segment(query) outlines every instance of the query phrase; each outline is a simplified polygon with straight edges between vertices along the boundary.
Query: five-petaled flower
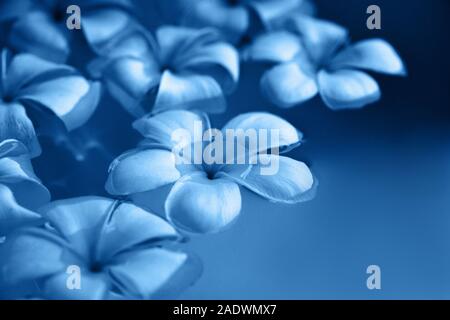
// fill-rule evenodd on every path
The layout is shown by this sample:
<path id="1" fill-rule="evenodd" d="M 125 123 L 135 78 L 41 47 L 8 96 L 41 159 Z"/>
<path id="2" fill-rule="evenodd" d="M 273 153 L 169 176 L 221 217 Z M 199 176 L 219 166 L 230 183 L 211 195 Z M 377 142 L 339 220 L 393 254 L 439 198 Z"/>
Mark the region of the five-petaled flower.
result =
<path id="1" fill-rule="evenodd" d="M 252 129 L 278 130 L 278 140 L 270 139 L 264 150 L 260 150 L 260 144 L 247 148 L 249 155 L 264 154 L 266 162 L 250 162 L 228 161 L 221 164 L 202 162 L 198 165 L 190 155 L 179 162 L 179 142 L 172 134 L 182 129 L 195 135 L 195 124 L 200 122 L 206 130 L 210 127 L 207 116 L 184 110 L 174 110 L 161 113 L 155 116 L 146 116 L 136 121 L 134 126 L 146 139 L 141 143 L 141 147 L 123 154 L 112 163 L 106 186 L 107 191 L 114 195 L 127 195 L 145 207 L 150 197 L 145 193 L 157 188 L 174 183 L 165 201 L 164 208 L 167 219 L 183 230 L 200 233 L 216 232 L 228 225 L 237 217 L 241 209 L 241 196 L 239 185 L 243 186 L 261 196 L 274 202 L 294 203 L 310 199 L 314 192 L 314 179 L 308 167 L 303 163 L 284 156 L 266 152 L 266 150 L 289 148 L 300 143 L 302 135 L 291 124 L 276 116 L 262 112 L 246 113 L 232 119 L 223 127 L 222 132 L 229 129 L 234 131 Z M 261 168 L 277 161 L 278 169 L 274 175 L 261 175 Z M 204 145 L 201 140 L 193 138 L 189 143 Z M 233 153 L 234 158 L 240 155 Z"/>
<path id="2" fill-rule="evenodd" d="M 100 83 L 88 81 L 78 73 L 70 66 L 49 62 L 30 54 L 19 54 L 11 58 L 8 50 L 2 50 L 0 60 L 0 141 L 7 139 L 16 139 L 23 143 L 28 149 L 32 157 L 39 155 L 41 150 L 35 131 L 42 133 L 52 133 L 52 127 L 60 128 L 59 123 L 62 122 L 66 129 L 72 130 L 84 124 L 90 117 L 97 106 L 100 96 Z"/>
<path id="3" fill-rule="evenodd" d="M 146 299 L 158 297 L 164 297 L 190 285 L 200 275 L 201 267 L 197 259 L 175 248 L 169 248 L 162 245 L 181 240 L 174 228 L 162 219 L 130 203 L 99 197 L 83 197 L 52 202 L 38 211 L 48 222 L 44 227 L 26 227 L 18 229 L 9 235 L 5 243 L 0 246 L 0 282 L 2 290 L 0 294 L 12 298 L 77 299 Z M 77 266 L 79 270 L 79 285 L 73 287 L 68 285 L 71 266 Z"/>
<path id="4" fill-rule="evenodd" d="M 32 168 L 28 152 L 25 146 L 17 140 L 5 140 L 0 143 L 0 237 L 4 236 L 22 226 L 40 224 L 42 219 L 40 215 L 33 211 L 51 200 L 49 192 L 35 175 Z"/>
<path id="5" fill-rule="evenodd" d="M 293 32 L 285 31 L 276 31 L 264 34 L 257 38 L 244 52 L 245 59 L 252 61 L 263 61 L 275 63 L 274 67 L 265 72 L 261 80 L 261 90 L 275 105 L 285 108 L 297 105 L 310 99 L 319 93 L 327 106 L 334 110 L 352 108 L 359 108 L 376 101 L 380 98 L 380 90 L 376 81 L 366 73 L 357 69 L 364 69 L 392 75 L 405 75 L 406 71 L 403 62 L 391 45 L 382 39 L 375 39 L 365 40 L 346 46 L 348 38 L 347 30 L 334 23 L 317 19 L 302 15 L 294 15 L 286 21 L 287 27 Z"/>
<path id="6" fill-rule="evenodd" d="M 81 28 L 89 45 L 98 53 L 102 53 L 106 44 L 120 33 L 126 31 L 136 25 L 132 12 L 132 4 L 130 0 L 67 0 L 57 1 L 53 0 L 47 1 L 37 0 L 1 0 L 0 5 L 0 22 L 8 22 L 13 23 L 7 40 L 10 46 L 20 52 L 28 52 L 49 60 L 57 62 L 64 62 L 68 57 L 71 51 L 70 43 L 74 33 L 66 27 L 66 21 L 69 17 L 65 10 L 71 5 L 78 5 L 82 11 Z"/>
<path id="7" fill-rule="evenodd" d="M 137 117 L 144 116 L 153 105 L 153 113 L 175 108 L 198 109 L 210 112 L 224 112 L 226 105 L 224 93 L 230 93 L 234 88 L 239 78 L 239 58 L 235 49 L 230 45 L 221 41 L 217 33 L 207 29 L 198 30 L 180 27 L 165 26 L 159 28 L 156 32 L 156 38 L 142 31 L 134 31 L 111 44 L 110 55 L 98 58 L 91 65 L 91 72 L 98 76 L 102 75 L 109 92 L 131 113 Z"/>
<path id="8" fill-rule="evenodd" d="M 213 27 L 220 31 L 223 36 L 229 41 L 233 43 L 237 43 L 245 37 L 265 30 L 269 30 L 275 27 L 286 17 L 295 12 L 311 13 L 313 10 L 313 6 L 309 0 L 174 0 L 176 1 L 157 0 L 158 9 L 165 14 L 167 19 L 171 19 L 175 23 L 196 28 L 203 27 Z M 178 13 L 173 14 L 174 11 Z"/>

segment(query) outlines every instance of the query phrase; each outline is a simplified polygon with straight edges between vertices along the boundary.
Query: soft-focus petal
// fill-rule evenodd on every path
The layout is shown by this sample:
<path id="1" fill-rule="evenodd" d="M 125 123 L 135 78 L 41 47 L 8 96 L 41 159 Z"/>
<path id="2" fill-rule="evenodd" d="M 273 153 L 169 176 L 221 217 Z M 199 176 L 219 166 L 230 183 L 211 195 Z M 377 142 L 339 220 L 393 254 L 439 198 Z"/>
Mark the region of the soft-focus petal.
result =
<path id="1" fill-rule="evenodd" d="M 210 113 L 216 113 L 223 112 L 226 107 L 225 99 L 221 88 L 217 81 L 210 76 L 206 76 L 190 74 L 182 75 L 174 74 L 169 71 L 165 71 L 162 76 L 158 92 L 154 106 L 153 112 L 157 112 L 166 111 L 170 109 L 195 109 L 204 111 Z"/>
<path id="2" fill-rule="evenodd" d="M 85 259 L 89 259 L 92 255 L 92 251 L 98 240 L 105 220 L 107 220 L 117 206 L 117 202 L 111 199 L 96 197 L 82 197 L 70 199 L 55 201 L 39 209 L 39 213 L 46 218 L 55 229 L 59 231 L 64 238 L 68 240 L 72 247 Z"/>
<path id="3" fill-rule="evenodd" d="M 15 55 L 7 69 L 5 88 L 5 92 L 9 95 L 15 97 L 22 88 L 33 83 L 33 80 L 39 79 L 42 75 L 56 75 L 60 76 L 65 75 L 72 75 L 76 70 L 67 65 L 54 63 L 43 59 L 31 54 L 23 53 Z"/>
<path id="4" fill-rule="evenodd" d="M 239 57 L 237 51 L 229 44 L 220 42 L 204 46 L 192 51 L 180 68 L 194 72 L 209 75 L 216 79 L 225 92 L 231 92 L 237 84 L 239 76 Z"/>
<path id="5" fill-rule="evenodd" d="M 156 246 L 165 240 L 177 240 L 179 237 L 174 228 L 167 222 L 161 218 L 130 203 L 124 203 L 120 204 L 109 219 L 107 220 L 98 239 L 98 251 L 96 257 L 98 261 L 107 261 L 120 252 L 127 250 L 131 250 L 138 246 Z"/>
<path id="6" fill-rule="evenodd" d="M 226 136 L 226 130 L 232 129 L 236 134 L 236 130 L 242 130 L 245 132 L 248 130 L 255 130 L 260 135 L 266 135 L 266 143 L 259 145 L 260 141 L 258 141 L 257 151 L 263 151 L 275 148 L 286 147 L 300 143 L 302 137 L 302 133 L 298 131 L 295 127 L 285 120 L 275 115 L 265 112 L 251 112 L 236 116 L 232 119 L 223 127 L 222 131 Z"/>
<path id="7" fill-rule="evenodd" d="M 249 3 L 252 8 L 257 12 L 259 17 L 266 28 L 270 28 L 272 26 L 272 22 L 282 18 L 298 10 L 304 1 L 305 0 L 256 0 Z"/>
<path id="8" fill-rule="evenodd" d="M 176 226 L 184 230 L 197 233 L 207 233 L 219 231 L 231 223 L 238 215 L 241 209 L 241 196 L 239 188 L 236 183 L 223 179 L 209 179 L 204 172 L 194 173 L 195 174 L 186 175 L 176 182 L 166 200 L 165 207 L 167 218 Z"/>
<path id="9" fill-rule="evenodd" d="M 17 156 L 22 155 L 28 152 L 25 145 L 19 141 L 17 140 L 11 139 L 7 139 L 9 140 L 4 140 L 0 142 L 0 158 L 7 157 L 13 157 Z"/>
<path id="10" fill-rule="evenodd" d="M 104 51 L 105 47 L 113 38 L 118 36 L 120 33 L 125 31 L 131 25 L 133 20 L 128 12 L 119 8 L 110 7 L 112 8 L 103 8 L 95 10 L 89 10 L 83 14 L 81 21 L 82 25 L 82 29 L 90 46 L 99 53 L 109 53 Z"/>
<path id="11" fill-rule="evenodd" d="M 110 194 L 117 195 L 124 195 L 151 190 L 176 181 L 180 177 L 180 173 L 176 168 L 176 160 L 175 156 L 171 151 L 159 149 L 147 149 L 145 150 L 133 150 L 118 157 L 110 166 L 108 179 L 106 183 L 106 189 Z"/>
<path id="12" fill-rule="evenodd" d="M 223 168 L 217 175 L 221 177 L 225 177 L 229 178 L 259 195 L 274 202 L 291 203 L 295 203 L 308 200 L 312 197 L 311 191 L 313 191 L 314 179 L 308 167 L 303 163 L 290 158 L 276 155 L 261 155 L 260 161 L 256 164 L 249 167 L 234 165 L 229 165 Z"/>
<path id="13" fill-rule="evenodd" d="M 358 42 L 345 49 L 334 58 L 330 64 L 331 68 L 335 69 L 352 67 L 357 68 L 361 68 L 382 73 L 397 75 L 406 75 L 406 69 L 401 59 L 393 47 L 387 42 L 381 39 L 371 39 Z"/>
<path id="14" fill-rule="evenodd" d="M 209 128 L 209 119 L 205 114 L 184 110 L 170 110 L 154 115 L 149 115 L 137 120 L 133 123 L 133 127 L 141 133 L 146 138 L 171 150 L 175 146 L 183 147 L 190 143 L 193 143 L 196 138 L 203 139 L 203 132 Z M 189 132 L 189 139 L 182 141 L 182 137 L 177 137 L 175 133 L 180 132 L 183 130 L 187 135 Z M 197 126 L 200 128 L 200 135 L 194 133 Z"/>
<path id="15" fill-rule="evenodd" d="M 261 90 L 268 98 L 271 101 L 276 105 L 283 108 L 289 108 L 310 99 L 316 95 L 318 91 L 315 78 L 308 73 L 305 72 L 299 64 L 295 62 L 290 62 L 276 66 L 266 72 L 261 79 Z"/>
<path id="16" fill-rule="evenodd" d="M 0 1 L 0 22 L 2 22 L 15 18 L 19 17 L 24 14 L 30 9 L 32 2 L 31 0 L 4 0 Z"/>
<path id="17" fill-rule="evenodd" d="M 318 81 L 321 95 L 327 106 L 334 110 L 360 108 L 376 101 L 380 98 L 381 93 L 378 85 L 376 81 L 366 73 L 354 70 L 341 70 L 333 72 L 320 71 L 318 77 Z"/>
<path id="18" fill-rule="evenodd" d="M 32 53 L 49 60 L 57 62 L 64 62 L 67 58 L 69 54 L 69 43 L 63 31 L 65 26 L 58 27 L 47 14 L 41 11 L 32 11 L 19 19 L 13 26 L 10 35 L 9 41 L 12 47 L 18 50 Z"/>
<path id="19" fill-rule="evenodd" d="M 53 111 L 65 124 L 68 130 L 72 130 L 86 122 L 94 112 L 100 97 L 100 87 L 99 83 L 91 83 L 81 76 L 74 75 L 50 79 L 30 86 L 20 91 L 18 95 L 20 100 L 28 100 L 39 103 Z"/>
<path id="20" fill-rule="evenodd" d="M 65 269 L 61 271 L 45 280 L 40 294 L 47 299 L 66 300 L 97 300 L 104 299 L 110 287 L 110 285 L 105 276 L 99 273 L 92 273 L 83 269 L 81 271 L 80 289 L 67 289 L 67 281 L 69 276 Z"/>
<path id="21" fill-rule="evenodd" d="M 142 59 L 134 58 L 122 58 L 110 64 L 103 74 L 108 90 L 111 94 L 128 112 L 137 117 L 143 116 L 146 113 L 140 104 L 147 93 L 158 85 L 161 77 L 159 69 L 153 63 L 149 64 L 149 61 L 143 61 Z"/>
<path id="22" fill-rule="evenodd" d="M 304 45 L 309 54 L 310 59 L 319 64 L 326 62 L 332 56 L 335 51 L 345 43 L 348 37 L 348 31 L 341 26 L 329 21 L 321 20 L 304 15 L 293 15 L 289 22 L 291 29 L 300 34 Z"/>
<path id="23" fill-rule="evenodd" d="M 192 0 L 185 5 L 188 9 L 189 13 L 182 17 L 182 23 L 194 27 L 214 27 L 221 31 L 223 35 L 228 41 L 235 42 L 239 41 L 241 37 L 245 34 L 249 26 L 249 14 L 244 6 L 230 6 L 222 1 L 221 0 L 205 1 Z"/>
<path id="24" fill-rule="evenodd" d="M 171 251 L 161 248 L 150 248 L 123 254 L 119 256 L 115 264 L 109 268 L 109 273 L 115 281 L 117 286 L 131 299 L 147 299 L 154 298 L 156 293 L 164 289 L 164 286 L 168 284 L 173 276 L 181 269 L 190 268 L 191 260 L 186 253 Z M 199 276 L 199 271 L 190 273 L 185 275 L 190 277 L 190 282 L 192 282 Z"/>
<path id="25" fill-rule="evenodd" d="M 255 39 L 245 50 L 243 54 L 245 60 L 257 61 L 280 62 L 286 62 L 292 60 L 302 49 L 300 38 L 295 34 L 285 31 L 275 31 L 273 32 L 265 33 Z"/>
<path id="26" fill-rule="evenodd" d="M 23 207 L 18 204 L 16 200 L 12 191 L 6 186 L 0 183 L 0 236 L 4 236 L 18 228 L 25 226 L 38 225 L 36 224 L 42 223 L 42 217 L 38 214 Z"/>
<path id="27" fill-rule="evenodd" d="M 8 139 L 15 139 L 21 142 L 26 146 L 33 157 L 37 156 L 41 153 L 41 149 L 35 133 L 34 127 L 31 121 L 28 117 L 24 108 L 21 104 L 15 103 L 4 104 L 0 102 L 0 141 Z"/>
<path id="28" fill-rule="evenodd" d="M 34 281 L 40 278 L 49 276 L 61 270 L 65 270 L 69 264 L 76 264 L 80 261 L 72 255 L 64 247 L 65 243 L 62 239 L 43 229 L 30 228 L 20 230 L 16 233 L 11 234 L 6 242 L 0 246 L 0 255 L 3 259 L 0 259 L 0 283 L 10 285 L 16 285 L 26 281 Z M 8 257 L 7 259 L 2 257 Z"/>

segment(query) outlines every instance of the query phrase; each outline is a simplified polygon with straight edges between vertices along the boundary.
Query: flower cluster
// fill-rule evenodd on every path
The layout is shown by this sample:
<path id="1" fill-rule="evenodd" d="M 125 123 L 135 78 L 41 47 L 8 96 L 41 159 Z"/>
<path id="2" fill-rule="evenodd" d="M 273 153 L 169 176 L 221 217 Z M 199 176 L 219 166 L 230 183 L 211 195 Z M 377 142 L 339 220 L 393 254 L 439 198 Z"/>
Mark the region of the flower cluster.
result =
<path id="1" fill-rule="evenodd" d="M 392 75 L 406 75 L 406 68 L 393 47 L 383 39 L 369 39 L 350 44 L 348 32 L 343 26 L 313 17 L 314 5 L 309 0 L 156 0 L 151 3 L 162 21 L 155 29 L 149 28 L 138 14 L 140 8 L 129 0 L 94 0 L 60 1 L 2 0 L 0 6 L 0 267 L 1 298 L 85 299 L 147 299 L 173 296 L 194 283 L 201 273 L 201 264 L 195 256 L 183 249 L 184 233 L 199 235 L 222 231 L 230 227 L 239 215 L 246 189 L 271 202 L 293 204 L 313 199 L 319 182 L 306 164 L 285 154 L 304 142 L 302 133 L 290 123 L 277 115 L 262 111 L 229 115 L 229 120 L 220 130 L 212 127 L 209 115 L 226 112 L 228 98 L 239 85 L 241 63 L 270 63 L 260 81 L 261 92 L 272 103 L 283 108 L 299 105 L 319 94 L 331 110 L 360 108 L 381 98 L 380 86 L 365 70 Z M 104 149 L 116 139 L 127 148 L 104 155 L 110 168 L 92 162 L 92 155 L 76 158 L 77 163 L 84 163 L 106 183 L 104 189 L 92 196 L 91 191 L 77 190 L 68 198 L 51 201 L 50 194 L 59 183 L 71 191 L 63 176 L 55 174 L 40 180 L 39 173 L 44 171 L 40 157 L 57 154 L 59 148 L 87 147 L 82 137 L 104 130 L 112 114 L 119 114 L 111 128 L 123 124 L 130 131 L 119 136 L 115 130 L 101 134 Z M 81 30 L 69 30 L 66 25 L 67 9 L 71 4 L 80 7 Z M 74 169 L 61 158 L 62 173 L 67 175 Z M 109 193 L 109 198 L 101 196 L 102 191 Z"/>

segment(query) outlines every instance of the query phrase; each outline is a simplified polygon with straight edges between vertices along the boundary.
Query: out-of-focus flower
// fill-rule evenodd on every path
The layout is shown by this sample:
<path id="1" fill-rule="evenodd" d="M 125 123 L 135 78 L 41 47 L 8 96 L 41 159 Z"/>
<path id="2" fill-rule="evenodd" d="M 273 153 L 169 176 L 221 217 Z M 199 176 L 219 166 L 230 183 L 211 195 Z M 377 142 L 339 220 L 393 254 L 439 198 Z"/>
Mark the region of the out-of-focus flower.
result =
<path id="1" fill-rule="evenodd" d="M 65 10 L 71 5 L 78 5 L 81 10 L 81 29 L 84 34 L 89 45 L 98 53 L 102 53 L 106 43 L 116 36 L 135 25 L 135 21 L 131 13 L 133 4 L 128 0 L 1 0 L 0 5 L 0 22 L 8 22 L 12 23 L 8 39 L 8 45 L 20 52 L 29 52 L 49 60 L 57 62 L 64 62 L 70 54 L 71 48 L 70 42 L 74 31 L 67 28 L 66 22 L 69 17 Z"/>
<path id="2" fill-rule="evenodd" d="M 0 246 L 0 281 L 3 295 L 9 295 L 8 298 L 81 299 L 146 299 L 167 296 L 191 284 L 200 274 L 201 268 L 197 260 L 186 253 L 164 247 L 163 244 L 177 241 L 181 238 L 172 227 L 162 219 L 132 204 L 99 197 L 83 197 L 52 202 L 38 211 L 49 223 L 45 228 L 29 227 L 22 228 L 9 235 L 5 243 Z M 75 270 L 79 281 L 77 286 L 76 280 L 70 278 Z"/>
<path id="3" fill-rule="evenodd" d="M 309 169 L 304 163 L 273 153 L 267 155 L 266 150 L 292 147 L 299 144 L 302 136 L 294 127 L 284 120 L 268 113 L 258 112 L 243 114 L 234 118 L 225 125 L 222 130 L 210 130 L 208 116 L 182 110 L 175 110 L 161 113 L 153 117 L 147 116 L 136 121 L 134 126 L 146 138 L 139 148 L 128 152 L 119 157 L 112 163 L 106 186 L 107 191 L 114 195 L 128 195 L 135 201 L 145 206 L 150 199 L 146 192 L 175 182 L 165 201 L 164 209 L 166 217 L 179 228 L 191 232 L 205 233 L 219 231 L 236 219 L 241 209 L 241 200 L 240 185 L 273 202 L 294 203 L 310 199 L 313 194 L 314 179 Z M 271 130 L 278 132 L 278 139 L 270 139 L 267 145 L 259 144 L 247 148 L 244 156 L 227 148 L 223 154 L 228 160 L 220 163 L 207 161 L 202 157 L 213 142 L 220 138 L 214 134 L 206 138 L 201 131 L 199 137 L 198 123 L 207 132 L 223 132 L 223 138 L 227 131 L 236 132 L 250 130 L 272 132 Z M 179 148 L 192 145 L 200 147 L 200 163 L 197 159 L 198 153 L 194 155 L 181 152 Z M 278 170 L 271 175 L 260 174 L 264 168 L 270 167 L 274 163 L 278 164 Z M 259 162 L 241 161 L 247 156 L 264 156 L 265 163 Z M 194 138 L 188 140 L 175 136 L 181 131 Z M 226 137 L 227 141 L 235 142 L 233 137 Z"/>
<path id="4" fill-rule="evenodd" d="M 301 15 L 294 15 L 287 23 L 288 28 L 293 32 L 283 31 L 277 31 L 261 35 L 245 50 L 243 55 L 245 60 L 270 62 L 277 64 L 264 74 L 261 80 L 261 86 L 263 93 L 275 104 L 280 107 L 287 108 L 297 105 L 310 99 L 319 93 L 327 106 L 334 110 L 352 108 L 359 108 L 376 101 L 380 98 L 380 90 L 376 81 L 368 74 L 357 69 L 364 69 L 392 75 L 406 75 L 405 67 L 401 59 L 391 45 L 382 39 L 374 39 L 364 40 L 351 45 L 346 45 L 348 38 L 347 30 L 337 24 Z"/>
<path id="5" fill-rule="evenodd" d="M 179 0 L 171 1 L 160 0 L 156 1 L 159 11 L 163 12 L 167 19 L 175 23 L 192 27 L 213 27 L 219 30 L 223 36 L 229 41 L 236 43 L 249 33 L 265 30 L 269 30 L 276 26 L 283 18 L 295 12 L 299 12 L 308 13 L 313 11 L 313 6 L 309 0 Z"/>
<path id="6" fill-rule="evenodd" d="M 72 67 L 49 62 L 30 54 L 21 54 L 11 57 L 7 50 L 2 50 L 0 60 L 0 140 L 11 139 L 17 139 L 27 147 L 32 157 L 40 155 L 40 146 L 35 132 L 45 133 L 51 133 L 53 127 L 64 127 L 70 131 L 84 124 L 94 112 L 100 96 L 100 84 L 96 82 L 90 82 L 75 71 Z"/>
<path id="7" fill-rule="evenodd" d="M 50 195 L 48 191 L 34 174 L 26 147 L 17 140 L 5 140 L 0 143 L 0 236 L 4 236 L 21 226 L 39 224 L 42 220 L 40 215 L 32 211 L 50 201 Z"/>
<path id="8" fill-rule="evenodd" d="M 226 106 L 224 95 L 231 92 L 234 88 L 239 78 L 239 58 L 235 49 L 230 45 L 220 40 L 217 33 L 207 29 L 198 30 L 180 27 L 165 26 L 159 28 L 156 32 L 156 39 L 143 31 L 133 32 L 120 39 L 111 45 L 108 56 L 99 58 L 91 64 L 91 71 L 94 76 L 102 76 L 109 91 L 128 111 L 137 117 L 144 116 L 153 105 L 153 113 L 171 109 L 198 109 L 210 112 L 223 112 Z"/>

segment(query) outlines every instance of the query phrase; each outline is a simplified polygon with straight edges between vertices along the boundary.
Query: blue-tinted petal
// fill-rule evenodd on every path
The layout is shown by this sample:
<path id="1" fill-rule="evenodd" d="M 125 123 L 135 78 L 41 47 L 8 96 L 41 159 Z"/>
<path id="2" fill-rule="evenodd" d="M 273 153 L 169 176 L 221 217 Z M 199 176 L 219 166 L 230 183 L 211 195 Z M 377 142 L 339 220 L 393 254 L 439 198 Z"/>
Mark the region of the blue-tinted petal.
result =
<path id="1" fill-rule="evenodd" d="M 283 17 L 291 14 L 299 9 L 304 1 L 305 0 L 255 0 L 248 3 L 257 12 L 259 17 L 266 28 L 272 27 L 272 22 L 283 18 Z"/>
<path id="2" fill-rule="evenodd" d="M 275 31 L 273 32 L 265 33 L 255 39 L 245 50 L 243 54 L 244 59 L 254 61 L 283 62 L 291 61 L 301 50 L 303 50 L 299 37 L 292 33 L 285 31 Z"/>
<path id="3" fill-rule="evenodd" d="M 0 22 L 1 22 L 19 17 L 28 12 L 31 7 L 32 1 L 30 0 L 3 0 L 1 1 L 0 2 Z"/>
<path id="4" fill-rule="evenodd" d="M 97 260 L 107 262 L 120 252 L 138 249 L 144 247 L 160 245 L 162 241 L 169 240 L 178 240 L 179 236 L 173 227 L 167 222 L 161 218 L 133 204 L 124 202 L 120 204 L 104 225 L 101 233 L 98 238 L 98 250 L 96 253 Z"/>
<path id="5" fill-rule="evenodd" d="M 188 109 L 201 110 L 210 113 L 214 113 L 223 112 L 226 107 L 225 99 L 221 88 L 215 79 L 209 76 L 190 74 L 180 75 L 182 74 L 174 74 L 169 71 L 165 71 L 162 76 L 153 111 L 154 113 L 174 109 Z"/>
<path id="6" fill-rule="evenodd" d="M 69 277 L 65 269 L 53 275 L 44 281 L 41 294 L 45 299 L 62 300 L 96 300 L 105 299 L 106 296 L 111 285 L 106 276 L 101 273 L 92 273 L 85 269 L 81 269 L 80 288 L 74 289 L 69 289 L 67 286 L 67 281 Z"/>
<path id="7" fill-rule="evenodd" d="M 134 150 L 126 153 L 116 159 L 110 166 L 108 179 L 106 183 L 106 189 L 110 194 L 117 195 L 124 195 L 151 190 L 176 181 L 181 176 L 175 165 L 176 161 L 175 155 L 170 151 L 159 149 L 148 149 L 146 150 Z"/>
<path id="8" fill-rule="evenodd" d="M 85 259 L 91 258 L 105 220 L 108 218 L 115 208 L 116 202 L 110 199 L 97 197 L 81 197 L 77 198 L 55 201 L 39 209 L 39 213 L 49 221 L 51 226 L 55 228 L 70 244 L 79 255 Z"/>
<path id="9" fill-rule="evenodd" d="M 91 10 L 84 14 L 81 20 L 82 25 L 82 29 L 90 46 L 98 53 L 109 53 L 104 51 L 105 47 L 113 38 L 118 36 L 129 28 L 133 22 L 133 20 L 129 13 L 119 8 L 110 7 L 112 8 L 102 8 L 95 10 Z"/>
<path id="10" fill-rule="evenodd" d="M 331 62 L 330 66 L 335 69 L 352 67 L 357 68 L 361 68 L 382 73 L 397 75 L 406 75 L 406 69 L 401 59 L 393 47 L 387 42 L 381 39 L 371 39 L 358 42 L 341 51 Z"/>
<path id="11" fill-rule="evenodd" d="M 18 93 L 18 98 L 22 100 L 28 100 L 39 103 L 53 111 L 65 124 L 68 130 L 72 130 L 86 122 L 96 109 L 100 94 L 100 88 L 98 83 L 91 83 L 81 76 L 74 75 L 55 78 L 31 85 L 25 88 Z"/>
<path id="12" fill-rule="evenodd" d="M 7 69 L 5 85 L 5 92 L 15 98 L 20 89 L 33 83 L 39 77 L 45 75 L 69 75 L 74 73 L 75 69 L 67 65 L 57 64 L 43 59 L 31 54 L 24 53 L 15 55 Z"/>
<path id="13" fill-rule="evenodd" d="M 39 214 L 29 210 L 25 208 L 18 204 L 16 200 L 12 191 L 7 186 L 0 183 L 0 236 L 4 236 L 8 234 L 18 228 L 26 226 L 37 225 L 42 223 L 42 218 Z"/>
<path id="14" fill-rule="evenodd" d="M 41 153 L 41 149 L 35 133 L 34 127 L 31 121 L 28 117 L 23 106 L 18 103 L 13 103 L 5 104 L 0 102 L 0 141 L 8 139 L 16 139 L 25 145 L 29 151 L 32 157 L 36 157 Z"/>
<path id="15" fill-rule="evenodd" d="M 197 48 L 196 50 L 192 50 L 189 55 L 185 57 L 185 61 L 181 63 L 180 69 L 187 69 L 195 73 L 199 73 L 209 75 L 215 78 L 222 87 L 225 92 L 231 92 L 237 84 L 239 76 L 239 57 L 237 51 L 232 46 L 222 42 L 218 42 Z"/>
<path id="16" fill-rule="evenodd" d="M 13 26 L 9 38 L 9 42 L 12 47 L 19 51 L 23 51 L 32 53 L 49 60 L 57 62 L 63 62 L 67 59 L 70 50 L 68 41 L 63 31 L 62 27 L 57 26 L 46 13 L 39 11 L 32 11 L 19 19 Z"/>
<path id="17" fill-rule="evenodd" d="M 257 151 L 263 151 L 275 148 L 285 147 L 297 144 L 302 140 L 302 133 L 298 131 L 295 127 L 285 120 L 275 115 L 264 112 L 251 112 L 237 116 L 232 119 L 223 127 L 222 131 L 226 136 L 226 130 L 231 129 L 236 133 L 236 130 L 243 130 L 244 132 L 248 130 L 255 130 L 258 134 L 266 136 L 266 142 L 263 146 L 258 144 Z"/>
<path id="18" fill-rule="evenodd" d="M 172 110 L 152 115 L 147 115 L 133 123 L 133 127 L 141 133 L 146 138 L 171 150 L 175 145 L 183 147 L 188 143 L 195 142 L 196 138 L 202 139 L 204 131 L 210 128 L 208 117 L 205 114 L 192 112 L 185 110 Z M 185 130 L 185 132 L 190 134 L 189 139 L 184 143 L 174 135 L 179 130 Z M 200 135 L 195 135 L 195 127 L 197 126 L 201 127 Z"/>
<path id="19" fill-rule="evenodd" d="M 189 2 L 188 9 L 189 13 L 182 17 L 182 22 L 183 24 L 195 27 L 213 27 L 218 29 L 228 41 L 237 42 L 246 32 L 249 26 L 249 14 L 247 10 L 244 6 L 231 6 L 220 0 L 204 1 L 193 0 Z"/>
<path id="20" fill-rule="evenodd" d="M 229 178 L 259 195 L 274 202 L 291 203 L 295 203 L 311 199 L 314 182 L 314 179 L 308 167 L 303 163 L 290 158 L 276 155 L 261 155 L 260 161 L 255 165 L 248 167 L 236 165 L 229 165 L 225 167 L 216 176 Z"/>
<path id="21" fill-rule="evenodd" d="M 277 106 L 284 108 L 288 108 L 294 106 L 310 99 L 316 95 L 318 91 L 315 78 L 303 70 L 296 61 L 275 66 L 264 74 L 261 80 L 261 89 L 264 95 Z"/>
<path id="22" fill-rule="evenodd" d="M 176 182 L 166 200 L 165 207 L 167 218 L 179 228 L 190 232 L 201 233 L 205 233 L 218 232 L 235 220 L 241 209 L 241 196 L 239 188 L 236 183 L 222 179 L 208 179 L 204 172 L 199 172 L 184 176 Z"/>
<path id="23" fill-rule="evenodd" d="M 310 59 L 314 62 L 318 64 L 326 62 L 332 57 L 333 53 L 347 41 L 348 37 L 348 31 L 341 26 L 332 22 L 324 20 L 321 20 L 304 15 L 293 15 L 289 22 L 290 28 L 301 36 L 304 45 L 309 54 Z"/>
<path id="24" fill-rule="evenodd" d="M 171 251 L 160 248 L 151 248 L 123 254 L 118 258 L 113 266 L 109 268 L 109 273 L 123 293 L 130 299 L 147 299 L 154 298 L 156 293 L 164 289 L 164 286 L 168 284 L 173 276 L 181 269 L 190 268 L 189 264 L 193 264 L 186 253 Z M 199 271 L 187 275 L 191 281 L 198 277 Z"/>
<path id="25" fill-rule="evenodd" d="M 25 145 L 19 141 L 17 140 L 12 139 L 8 139 L 0 142 L 0 158 L 7 157 L 13 157 L 25 154 L 28 152 Z"/>
<path id="26" fill-rule="evenodd" d="M 15 233 L 9 235 L 7 240 L 4 244 L 0 246 L 0 257 L 9 257 L 0 259 L 0 283 L 8 285 L 17 285 L 24 282 L 32 282 L 41 278 L 49 276 L 59 271 L 67 269 L 67 262 L 72 261 L 72 264 L 76 264 L 80 261 L 73 256 L 65 248 L 66 244 L 62 239 L 43 229 L 32 228 L 22 229 Z M 63 260 L 64 256 L 67 260 Z"/>
<path id="27" fill-rule="evenodd" d="M 354 70 L 337 70 L 339 71 L 332 72 L 320 71 L 318 77 L 318 81 L 321 95 L 327 106 L 334 110 L 360 108 L 366 105 L 377 101 L 381 95 L 379 87 L 376 81 L 366 73 Z"/>

